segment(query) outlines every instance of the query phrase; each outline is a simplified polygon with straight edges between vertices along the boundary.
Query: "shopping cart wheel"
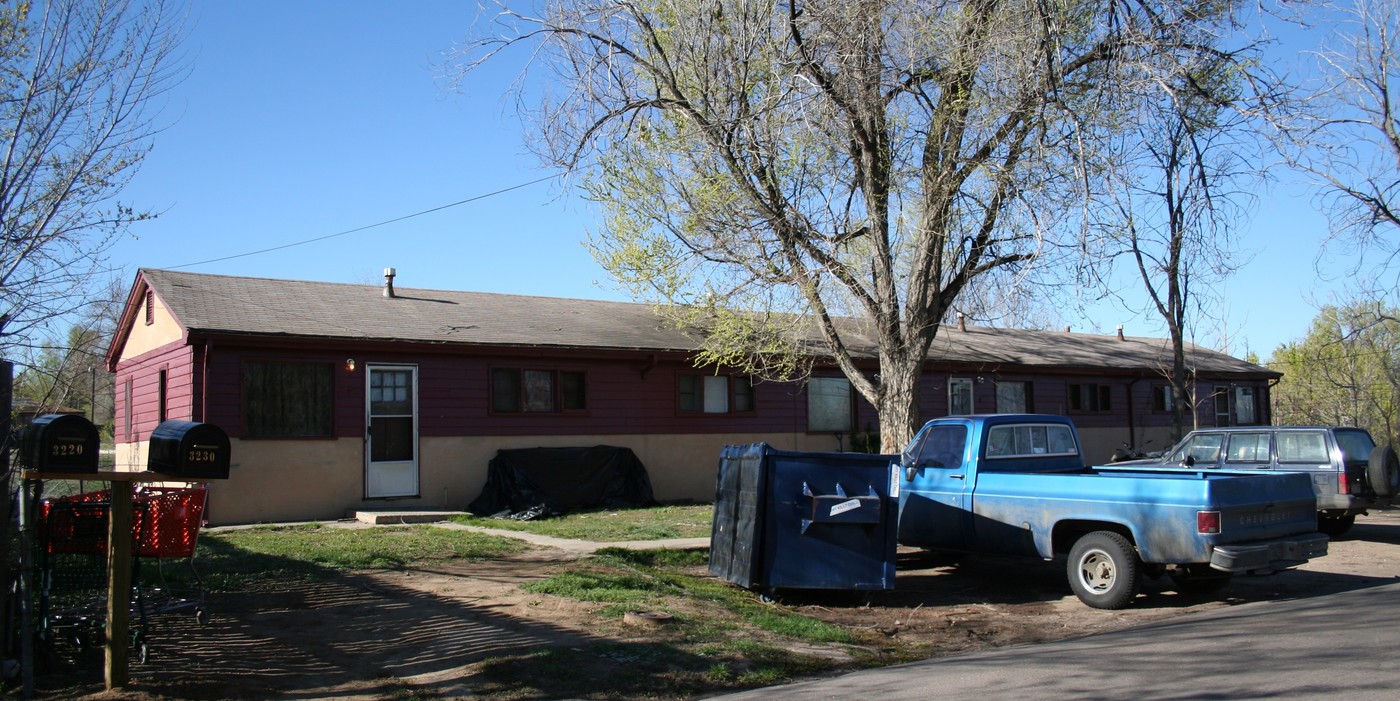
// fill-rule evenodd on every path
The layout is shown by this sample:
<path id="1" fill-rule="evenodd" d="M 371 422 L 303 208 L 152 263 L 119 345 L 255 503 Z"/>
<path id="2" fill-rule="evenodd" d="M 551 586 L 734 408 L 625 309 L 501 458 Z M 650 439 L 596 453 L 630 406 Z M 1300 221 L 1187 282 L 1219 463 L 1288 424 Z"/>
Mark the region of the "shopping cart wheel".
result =
<path id="1" fill-rule="evenodd" d="M 195 612 L 196 620 L 199 625 L 208 625 L 210 620 L 208 612 L 201 607 L 196 607 Z"/>

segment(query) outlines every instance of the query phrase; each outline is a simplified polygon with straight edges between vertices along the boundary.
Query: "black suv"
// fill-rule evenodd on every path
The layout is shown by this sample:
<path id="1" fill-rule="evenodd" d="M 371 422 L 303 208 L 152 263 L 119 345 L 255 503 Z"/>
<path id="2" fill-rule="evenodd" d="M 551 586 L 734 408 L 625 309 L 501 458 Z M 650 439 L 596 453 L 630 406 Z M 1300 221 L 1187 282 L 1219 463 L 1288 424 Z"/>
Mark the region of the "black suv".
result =
<path id="1" fill-rule="evenodd" d="M 1370 507 L 1389 504 L 1400 489 L 1400 459 L 1390 446 L 1377 446 L 1368 432 L 1356 427 L 1258 426 L 1203 429 L 1193 431 L 1155 462 L 1165 465 L 1236 470 L 1268 470 L 1310 473 L 1317 498 L 1319 530 L 1331 536 L 1340 536 L 1353 525 L 1356 515 L 1365 514 Z"/>

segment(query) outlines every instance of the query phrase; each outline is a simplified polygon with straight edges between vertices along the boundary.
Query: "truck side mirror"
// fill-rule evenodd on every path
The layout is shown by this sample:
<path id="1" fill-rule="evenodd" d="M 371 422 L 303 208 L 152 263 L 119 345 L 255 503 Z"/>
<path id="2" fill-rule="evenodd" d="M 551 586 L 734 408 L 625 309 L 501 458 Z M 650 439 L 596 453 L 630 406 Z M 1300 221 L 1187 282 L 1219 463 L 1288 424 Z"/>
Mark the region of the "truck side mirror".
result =
<path id="1" fill-rule="evenodd" d="M 1193 467 L 1195 463 L 1194 455 L 1187 454 L 1182 460 L 1181 465 L 1188 468 Z"/>

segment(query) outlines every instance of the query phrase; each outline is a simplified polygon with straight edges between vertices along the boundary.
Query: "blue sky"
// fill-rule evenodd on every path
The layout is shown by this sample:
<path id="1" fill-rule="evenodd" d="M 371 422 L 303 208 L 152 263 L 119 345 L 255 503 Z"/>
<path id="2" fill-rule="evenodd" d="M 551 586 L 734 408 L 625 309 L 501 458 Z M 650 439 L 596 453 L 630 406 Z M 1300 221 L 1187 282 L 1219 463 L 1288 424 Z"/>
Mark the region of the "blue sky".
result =
<path id="1" fill-rule="evenodd" d="M 434 70 L 479 17 L 474 3 L 434 0 L 408 3 L 244 0 L 237 2 L 197 2 L 185 46 L 189 76 L 168 94 L 153 150 L 120 200 L 162 213 L 157 219 L 136 224 L 111 255 L 129 281 L 138 267 L 177 268 L 192 272 L 377 284 L 385 267 L 396 267 L 400 286 L 600 299 L 624 299 L 582 244 L 597 219 L 589 204 L 569 196 L 558 178 L 394 223 L 343 235 L 336 234 L 473 198 L 552 175 L 527 154 L 505 87 L 522 67 L 523 56 L 506 57 L 457 93 L 447 89 Z M 1198 330 L 1199 341 L 1241 355 L 1252 349 L 1265 359 L 1278 344 L 1301 338 L 1333 283 L 1319 280 L 1313 265 L 1328 221 L 1313 208 L 1310 192 L 1290 185 L 1287 177 L 1261 195 L 1253 217 L 1239 237 L 1249 262 L 1225 287 L 1222 323 Z M 1110 333 L 1121 322 L 1129 335 L 1162 335 L 1161 324 L 1101 305 L 1089 319 L 1066 319 L 1077 331 Z M 246 254 L 321 237 L 327 239 L 264 253 Z"/>

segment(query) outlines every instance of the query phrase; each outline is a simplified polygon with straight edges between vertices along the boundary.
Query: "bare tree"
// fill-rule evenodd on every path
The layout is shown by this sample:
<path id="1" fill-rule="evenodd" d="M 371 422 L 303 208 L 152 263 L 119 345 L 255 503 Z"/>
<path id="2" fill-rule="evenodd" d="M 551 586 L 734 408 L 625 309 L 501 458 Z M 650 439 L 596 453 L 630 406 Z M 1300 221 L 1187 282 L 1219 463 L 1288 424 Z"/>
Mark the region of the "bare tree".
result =
<path id="1" fill-rule="evenodd" d="M 1245 116 L 1254 107 L 1243 103 L 1242 83 L 1228 61 L 1209 54 L 1201 64 L 1181 65 L 1178 73 L 1149 86 L 1135 113 L 1134 128 L 1125 133 L 1122 150 L 1109 179 L 1112 205 L 1103 209 L 1111 218 L 1100 223 L 1136 271 L 1138 292 L 1145 292 L 1147 306 L 1165 325 L 1171 346 L 1171 363 L 1162 370 L 1171 394 L 1163 402 L 1171 407 L 1173 439 L 1181 437 L 1187 416 L 1192 416 L 1191 370 L 1185 344 L 1194 321 L 1203 316 L 1214 301 L 1210 290 L 1244 264 L 1235 248 L 1234 225 L 1244 216 L 1245 204 L 1251 197 L 1244 185 L 1261 177 L 1259 169 L 1250 165 L 1254 131 Z"/>
<path id="2" fill-rule="evenodd" d="M 107 251 L 131 223 L 152 215 L 114 200 L 146 156 L 156 128 L 152 121 L 156 101 L 181 73 L 175 51 L 181 36 L 180 18 L 160 0 L 53 0 L 42 3 L 6 3 L 0 9 L 0 196 L 0 354 L 11 355 L 36 345 L 55 320 L 79 310 L 105 291 Z"/>
<path id="3" fill-rule="evenodd" d="M 702 329 L 700 360 L 792 377 L 816 351 L 833 360 L 853 387 L 879 411 L 882 451 L 897 451 L 919 425 L 919 380 L 931 342 L 960 295 L 984 275 L 1013 279 L 1076 249 L 1086 190 L 1102 165 L 1101 138 L 1122 128 L 1126 82 L 1170 73 L 1173 66 L 1207 50 L 1194 39 L 1201 29 L 1229 30 L 1234 3 L 996 0 L 931 3 L 920 0 L 649 0 L 545 2 L 535 17 L 504 8 L 497 19 L 505 34 L 468 45 L 459 65 L 464 75 L 507 48 L 525 44 L 555 78 L 543 94 L 522 86 L 522 104 L 538 104 L 536 145 L 548 165 L 581 171 L 583 191 L 602 205 L 607 218 L 592 240 L 597 258 L 639 297 L 661 302 L 679 323 Z M 854 350 L 869 344 L 878 351 L 878 373 L 868 373 Z"/>
<path id="4" fill-rule="evenodd" d="M 1400 250 L 1400 122 L 1396 97 L 1400 82 L 1400 6 L 1393 0 L 1358 0 L 1348 6 L 1332 10 L 1342 17 L 1316 55 L 1321 73 L 1317 84 L 1305 99 L 1289 101 L 1273 107 L 1282 148 L 1290 163 L 1310 175 L 1324 190 L 1323 199 L 1331 218 L 1330 243 L 1350 246 L 1361 252 L 1356 271 L 1364 279 L 1391 278 L 1400 273 L 1395 264 Z M 1382 280 L 1381 286 L 1394 288 Z"/>

